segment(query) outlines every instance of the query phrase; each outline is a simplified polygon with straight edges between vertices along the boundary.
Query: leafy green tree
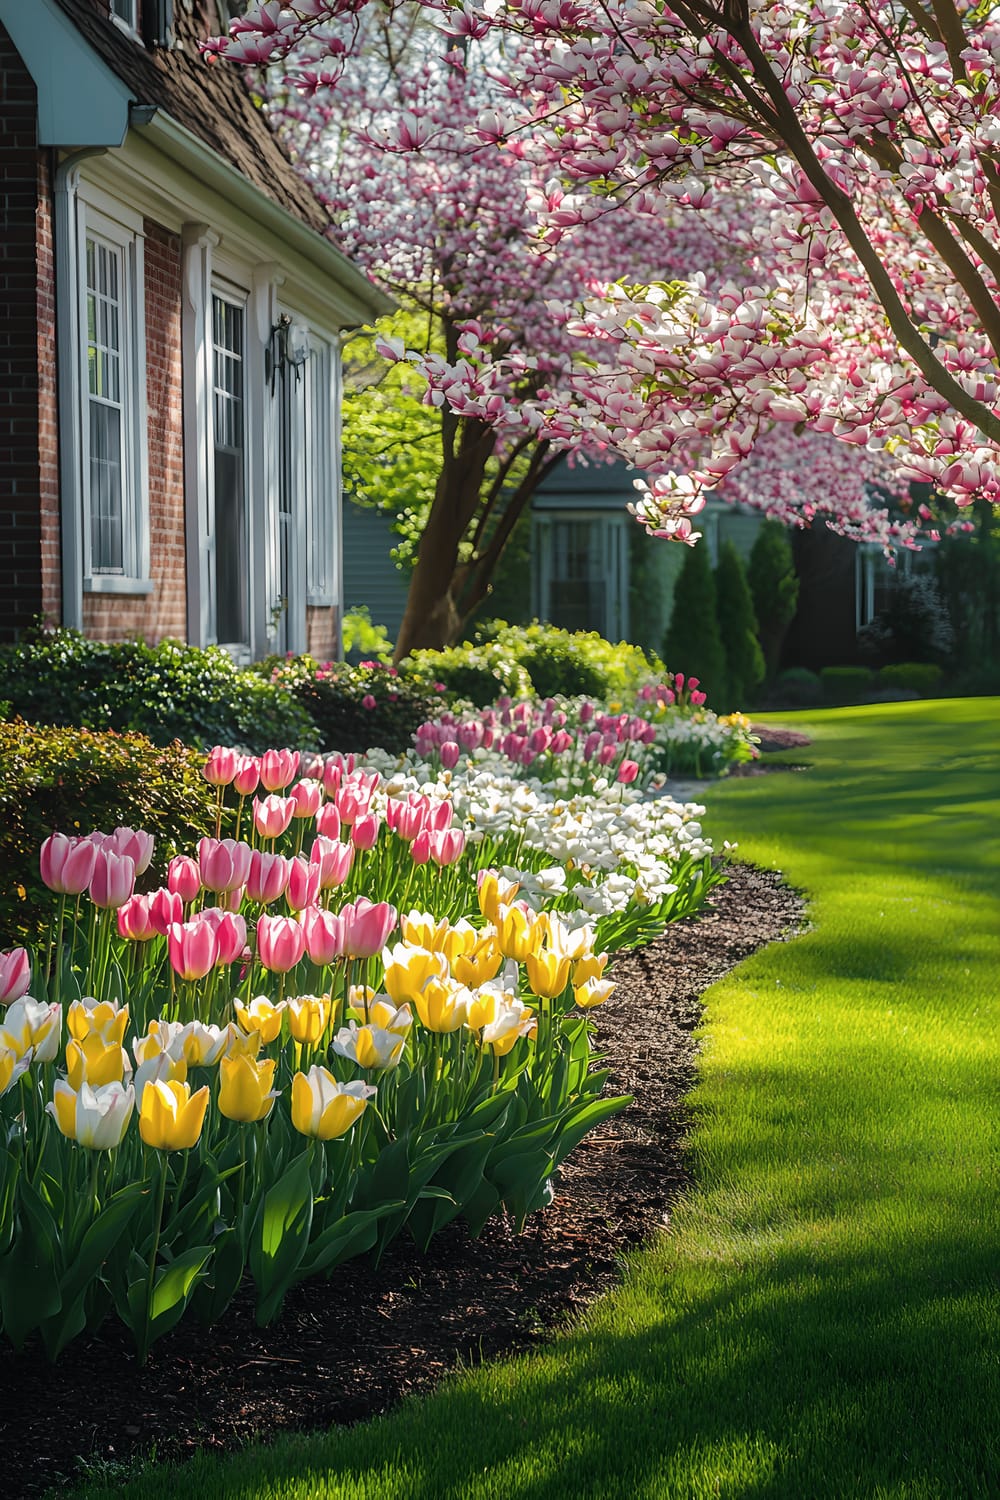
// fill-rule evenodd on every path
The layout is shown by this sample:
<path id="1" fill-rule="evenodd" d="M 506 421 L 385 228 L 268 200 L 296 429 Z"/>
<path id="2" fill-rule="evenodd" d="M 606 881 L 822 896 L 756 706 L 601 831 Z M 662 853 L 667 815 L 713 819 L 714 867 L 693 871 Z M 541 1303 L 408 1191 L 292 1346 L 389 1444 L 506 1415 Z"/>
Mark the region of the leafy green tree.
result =
<path id="1" fill-rule="evenodd" d="M 762 526 L 754 542 L 749 561 L 748 580 L 757 621 L 758 635 L 765 659 L 767 680 L 772 679 L 778 668 L 782 646 L 798 606 L 799 582 L 795 569 L 792 550 L 786 528 L 778 521 L 767 521 Z"/>
<path id="2" fill-rule="evenodd" d="M 726 660 L 726 687 L 729 707 L 733 709 L 746 707 L 764 680 L 765 672 L 764 656 L 757 636 L 757 621 L 743 560 L 733 543 L 728 541 L 723 544 L 715 574 L 717 620 Z"/>
<path id="3" fill-rule="evenodd" d="M 726 695 L 726 659 L 717 621 L 715 583 L 707 548 L 703 542 L 689 548 L 675 586 L 672 614 L 664 645 L 663 655 L 668 669 L 698 678 L 711 703 L 723 702 Z"/>

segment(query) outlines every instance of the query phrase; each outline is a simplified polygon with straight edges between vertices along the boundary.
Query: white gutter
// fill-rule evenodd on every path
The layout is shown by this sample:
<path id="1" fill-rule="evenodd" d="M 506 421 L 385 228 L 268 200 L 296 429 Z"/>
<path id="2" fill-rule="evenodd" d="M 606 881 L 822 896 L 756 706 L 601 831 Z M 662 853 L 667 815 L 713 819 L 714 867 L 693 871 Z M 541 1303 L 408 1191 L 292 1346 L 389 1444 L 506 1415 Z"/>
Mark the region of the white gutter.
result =
<path id="1" fill-rule="evenodd" d="M 271 199 L 192 132 L 176 121 L 162 108 L 147 121 L 139 122 L 133 109 L 133 126 L 139 135 L 246 216 L 268 230 L 309 262 L 324 279 L 334 282 L 345 295 L 346 310 L 357 327 L 395 309 L 396 303 L 372 284 L 356 265 L 327 239 Z"/>

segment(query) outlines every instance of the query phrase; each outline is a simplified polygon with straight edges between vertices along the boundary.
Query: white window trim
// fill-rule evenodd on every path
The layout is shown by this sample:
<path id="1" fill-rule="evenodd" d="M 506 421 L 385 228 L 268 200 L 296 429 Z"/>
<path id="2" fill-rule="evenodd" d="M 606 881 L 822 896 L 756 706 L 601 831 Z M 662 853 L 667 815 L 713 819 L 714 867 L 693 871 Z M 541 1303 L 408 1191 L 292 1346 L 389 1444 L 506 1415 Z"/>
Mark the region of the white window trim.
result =
<path id="1" fill-rule="evenodd" d="M 306 601 L 308 606 L 332 608 L 338 604 L 337 570 L 338 546 L 338 519 L 341 501 L 340 465 L 337 458 L 340 444 L 340 339 L 314 330 L 311 334 L 311 359 L 315 359 L 314 369 L 322 369 L 326 387 L 316 400 L 310 400 L 306 413 L 306 536 L 307 578 Z M 317 433 L 314 423 L 317 408 L 323 411 L 323 432 Z M 325 559 L 322 568 L 317 565 L 319 554 Z"/>
<path id="2" fill-rule="evenodd" d="M 133 39 L 141 40 L 141 34 L 139 29 L 140 11 L 141 0 L 131 0 L 133 20 L 129 20 L 118 15 L 113 9 L 109 7 L 109 17 L 111 22 Z"/>
<path id="3" fill-rule="evenodd" d="M 128 595 L 151 594 L 148 483 L 144 246 L 141 217 L 103 193 L 82 184 L 77 197 L 77 315 L 75 353 L 79 369 L 80 492 L 82 501 L 83 592 Z M 122 524 L 125 541 L 125 570 L 122 574 L 94 570 L 91 559 L 91 527 L 89 493 L 89 383 L 87 369 L 86 240 L 89 234 L 121 250 L 124 279 L 122 302 L 121 377 L 124 397 L 123 510 Z"/>
<path id="4" fill-rule="evenodd" d="M 214 273 L 210 282 L 207 309 L 207 341 L 206 356 L 208 364 L 207 406 L 204 414 L 209 450 L 208 492 L 212 563 L 208 583 L 211 630 L 210 642 L 224 647 L 240 662 L 252 659 L 254 643 L 254 603 L 256 591 L 256 579 L 254 571 L 252 499 L 253 495 L 252 430 L 251 421 L 254 375 L 251 340 L 252 335 L 250 292 L 237 281 Z M 247 642 L 221 641 L 218 635 L 218 602 L 215 596 L 215 554 L 218 543 L 215 510 L 214 301 L 216 297 L 241 310 L 243 316 L 242 393 L 243 437 L 243 494 L 247 531 Z"/>

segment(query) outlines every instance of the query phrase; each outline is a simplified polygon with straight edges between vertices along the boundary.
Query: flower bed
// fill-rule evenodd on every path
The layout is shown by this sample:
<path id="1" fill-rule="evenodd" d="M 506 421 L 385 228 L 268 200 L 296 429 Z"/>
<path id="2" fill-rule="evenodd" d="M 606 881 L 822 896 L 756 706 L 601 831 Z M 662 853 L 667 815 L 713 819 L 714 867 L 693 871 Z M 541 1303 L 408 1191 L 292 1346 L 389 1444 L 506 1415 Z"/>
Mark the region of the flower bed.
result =
<path id="1" fill-rule="evenodd" d="M 217 789 L 216 834 L 171 861 L 166 887 L 137 895 L 134 884 L 154 855 L 151 836 L 127 829 L 80 838 L 55 834 L 41 846 L 41 875 L 55 896 L 50 940 L 34 958 L 21 948 L 0 958 L 0 1107 L 6 1144 L 0 1152 L 0 1317 L 16 1347 L 37 1332 L 51 1357 L 113 1311 L 132 1332 L 140 1356 L 190 1308 L 208 1323 L 220 1316 L 248 1272 L 255 1286 L 259 1321 L 272 1319 L 289 1287 L 408 1230 L 422 1246 L 459 1215 L 476 1233 L 501 1204 L 517 1222 L 549 1201 L 558 1164 L 589 1129 L 628 1101 L 603 1095 L 606 1074 L 595 1070 L 588 1012 L 611 992 L 607 956 L 697 907 L 717 879 L 694 809 L 642 801 L 634 789 L 610 786 L 568 801 L 477 769 L 466 777 L 373 755 L 373 764 L 270 751 L 258 759 L 216 749 L 204 772 Z M 237 837 L 219 838 L 226 819 Z"/>

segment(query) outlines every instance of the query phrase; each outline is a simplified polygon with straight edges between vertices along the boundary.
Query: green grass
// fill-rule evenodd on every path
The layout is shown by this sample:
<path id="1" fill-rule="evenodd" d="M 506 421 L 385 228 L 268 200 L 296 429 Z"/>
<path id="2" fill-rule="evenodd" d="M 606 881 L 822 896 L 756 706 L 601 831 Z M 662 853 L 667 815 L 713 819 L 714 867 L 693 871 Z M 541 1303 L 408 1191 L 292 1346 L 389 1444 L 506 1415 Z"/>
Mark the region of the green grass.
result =
<path id="1" fill-rule="evenodd" d="M 810 895 L 813 931 L 757 955 L 709 993 L 705 1050 L 695 1102 L 697 1186 L 677 1208 L 671 1235 L 630 1261 L 624 1286 L 542 1353 L 460 1375 L 436 1393 L 371 1424 L 143 1475 L 132 1487 L 91 1488 L 88 1494 L 283 1500 L 342 1496 L 365 1500 L 576 1500 L 603 1497 L 915 1500 L 1000 1495 L 1000 1238 L 998 1234 L 1000 911 L 1000 773 L 997 760 L 998 700 L 950 700 L 780 716 L 815 733 L 811 772 L 737 781 L 711 794 L 713 833 L 739 840 L 742 856 L 779 867 Z"/>

